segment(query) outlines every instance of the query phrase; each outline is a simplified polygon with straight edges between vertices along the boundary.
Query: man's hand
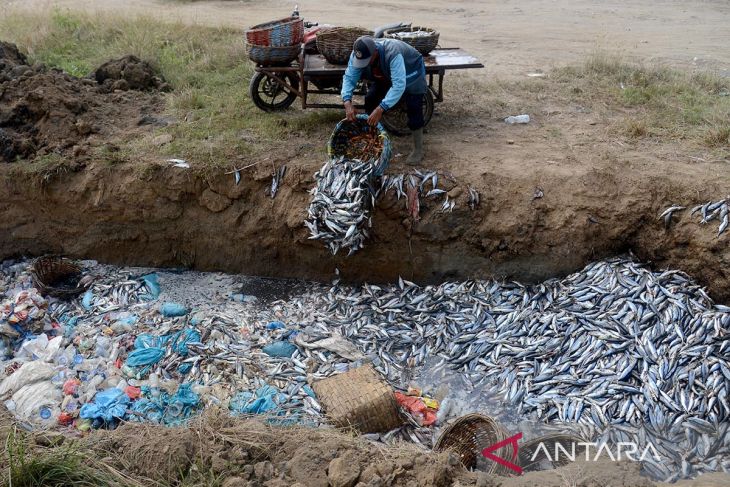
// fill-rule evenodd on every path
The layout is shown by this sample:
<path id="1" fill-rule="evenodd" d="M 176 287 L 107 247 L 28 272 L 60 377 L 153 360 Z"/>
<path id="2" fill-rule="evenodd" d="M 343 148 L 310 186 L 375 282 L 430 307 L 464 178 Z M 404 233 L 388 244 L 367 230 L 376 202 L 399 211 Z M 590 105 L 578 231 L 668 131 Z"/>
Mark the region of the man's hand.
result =
<path id="1" fill-rule="evenodd" d="M 356 121 L 356 112 L 351 101 L 346 101 L 344 103 L 346 118 L 348 121 L 352 122 Z"/>
<path id="2" fill-rule="evenodd" d="M 370 126 L 376 126 L 380 121 L 382 117 L 383 113 L 383 109 L 381 106 L 377 106 L 369 116 L 367 121 Z"/>

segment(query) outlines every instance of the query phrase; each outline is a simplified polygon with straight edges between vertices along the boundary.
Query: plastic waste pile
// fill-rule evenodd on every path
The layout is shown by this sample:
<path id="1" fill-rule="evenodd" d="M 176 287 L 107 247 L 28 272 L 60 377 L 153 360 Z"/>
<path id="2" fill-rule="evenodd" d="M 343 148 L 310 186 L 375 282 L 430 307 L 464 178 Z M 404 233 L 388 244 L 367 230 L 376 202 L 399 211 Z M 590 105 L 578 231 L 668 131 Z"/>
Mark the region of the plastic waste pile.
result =
<path id="1" fill-rule="evenodd" d="M 222 275 L 212 275 L 224 282 L 213 292 L 190 289 L 181 294 L 189 303 L 167 301 L 160 274 L 167 275 L 170 282 L 185 281 L 182 274 L 153 272 L 143 269 L 122 269 L 83 261 L 84 273 L 94 276 L 94 283 L 84 295 L 72 301 L 42 297 L 32 286 L 29 261 L 0 263 L 0 330 L 0 400 L 28 428 L 70 427 L 83 432 L 91 428 L 113 428 L 121 421 L 146 421 L 171 425 L 180 424 L 209 405 L 228 407 L 232 414 L 265 414 L 278 424 L 304 423 L 317 426 L 322 420 L 321 407 L 307 381 L 349 369 L 350 361 L 327 349 L 339 350 L 337 338 L 322 330 L 303 330 L 299 323 L 304 321 L 305 309 L 299 309 L 300 316 L 280 305 L 262 307 L 256 298 L 236 291 Z M 354 351 L 341 346 L 343 354 L 352 358 Z M 325 339 L 318 346 L 315 339 Z"/>

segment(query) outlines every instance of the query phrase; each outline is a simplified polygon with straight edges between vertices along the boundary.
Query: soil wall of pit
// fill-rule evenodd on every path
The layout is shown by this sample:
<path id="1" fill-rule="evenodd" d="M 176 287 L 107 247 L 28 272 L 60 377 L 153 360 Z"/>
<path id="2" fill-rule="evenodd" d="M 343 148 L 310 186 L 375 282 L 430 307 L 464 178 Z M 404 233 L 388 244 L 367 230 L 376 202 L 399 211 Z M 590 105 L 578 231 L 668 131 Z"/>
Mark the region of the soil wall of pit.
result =
<path id="1" fill-rule="evenodd" d="M 472 212 L 467 205 L 466 182 L 458 182 L 449 190 L 457 205 L 452 213 L 440 213 L 441 201 L 423 199 L 418 223 L 409 218 L 403 199 L 397 200 L 392 192 L 381 198 L 373 218 L 374 234 L 364 250 L 351 257 L 331 255 L 321 242 L 311 240 L 304 224 L 316 164 L 292 164 L 274 200 L 266 193 L 271 181 L 271 170 L 253 167 L 236 186 L 233 175 L 201 176 L 190 170 L 172 167 L 151 167 L 141 175 L 137 167 L 91 165 L 77 172 L 57 173 L 48 179 L 24 176 L 12 165 L 0 166 L 0 258 L 51 253 L 118 264 L 192 268 L 270 276 L 329 280 L 337 267 L 346 281 L 391 281 L 400 276 L 422 283 L 448 279 L 497 276 L 531 282 L 572 272 L 593 260 L 629 251 L 658 268 L 682 269 L 710 288 L 715 299 L 728 300 L 728 251 L 725 236 L 717 238 L 716 231 L 684 216 L 667 230 L 656 217 L 667 201 L 686 201 L 698 195 L 668 175 L 658 179 L 637 178 L 613 169 L 589 171 L 573 177 L 541 175 L 542 198 L 534 199 L 534 179 L 485 169 L 476 181 L 468 181 L 482 193 L 481 206 Z"/>

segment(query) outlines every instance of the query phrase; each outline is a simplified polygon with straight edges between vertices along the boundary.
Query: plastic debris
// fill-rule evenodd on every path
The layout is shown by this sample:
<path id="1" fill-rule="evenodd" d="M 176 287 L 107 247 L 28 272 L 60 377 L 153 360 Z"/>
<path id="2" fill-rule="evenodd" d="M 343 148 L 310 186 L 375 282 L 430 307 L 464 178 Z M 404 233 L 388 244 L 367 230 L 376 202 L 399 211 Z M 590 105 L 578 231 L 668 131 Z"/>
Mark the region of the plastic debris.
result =
<path id="1" fill-rule="evenodd" d="M 510 124 L 526 124 L 530 122 L 530 116 L 526 114 L 521 114 L 523 115 L 511 116 L 510 116 L 504 119 L 505 123 Z"/>
<path id="2" fill-rule="evenodd" d="M 129 397 L 121 390 L 117 388 L 112 388 L 99 392 L 95 395 L 94 402 L 83 405 L 79 415 L 82 419 L 97 420 L 101 420 L 106 423 L 110 423 L 114 421 L 125 417 L 128 405 L 130 401 Z"/>
<path id="3" fill-rule="evenodd" d="M 263 352 L 270 356 L 275 357 L 290 357 L 297 351 L 297 347 L 290 342 L 282 341 L 278 341 L 265 346 L 262 349 Z"/>
<path id="4" fill-rule="evenodd" d="M 167 302 L 161 305 L 160 310 L 161 314 L 166 317 L 178 317 L 186 315 L 188 311 L 183 305 L 176 303 L 171 302 Z"/>

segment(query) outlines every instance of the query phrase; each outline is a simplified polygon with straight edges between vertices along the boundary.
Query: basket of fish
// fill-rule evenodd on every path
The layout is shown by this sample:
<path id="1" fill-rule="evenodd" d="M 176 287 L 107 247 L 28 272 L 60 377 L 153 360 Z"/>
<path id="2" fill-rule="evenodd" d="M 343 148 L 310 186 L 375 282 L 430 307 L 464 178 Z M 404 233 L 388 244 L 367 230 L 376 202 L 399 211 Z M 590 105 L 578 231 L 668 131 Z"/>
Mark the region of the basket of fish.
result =
<path id="1" fill-rule="evenodd" d="M 374 176 L 381 176 L 386 169 L 392 156 L 392 150 L 389 138 L 381 123 L 372 128 L 367 122 L 367 115 L 359 114 L 355 122 L 344 120 L 340 121 L 335 128 L 329 140 L 327 148 L 329 156 L 335 158 L 344 157 L 348 159 L 355 159 L 374 163 Z"/>
<path id="2" fill-rule="evenodd" d="M 82 275 L 80 267 L 69 259 L 54 257 L 43 257 L 36 260 L 32 267 L 31 272 L 33 284 L 42 294 L 67 299 L 72 298 L 84 292 L 87 289 L 82 280 Z"/>
<path id="3" fill-rule="evenodd" d="M 427 56 L 431 51 L 437 47 L 439 39 L 439 32 L 431 28 L 420 26 L 407 26 L 386 30 L 383 35 L 387 38 L 391 38 L 400 40 L 409 44 L 417 50 L 424 56 Z"/>

